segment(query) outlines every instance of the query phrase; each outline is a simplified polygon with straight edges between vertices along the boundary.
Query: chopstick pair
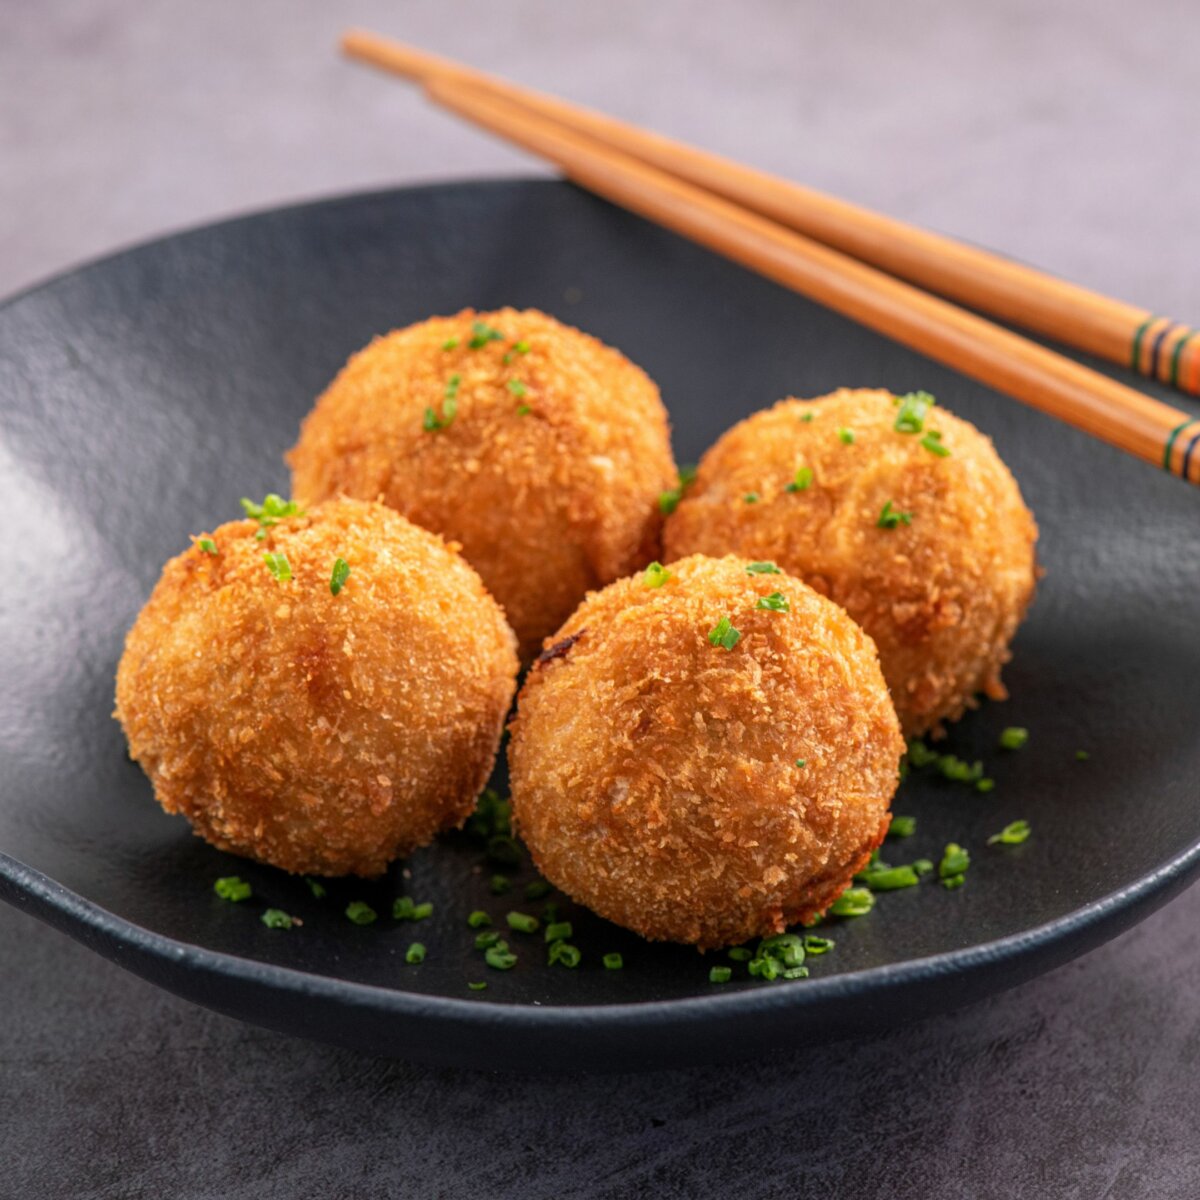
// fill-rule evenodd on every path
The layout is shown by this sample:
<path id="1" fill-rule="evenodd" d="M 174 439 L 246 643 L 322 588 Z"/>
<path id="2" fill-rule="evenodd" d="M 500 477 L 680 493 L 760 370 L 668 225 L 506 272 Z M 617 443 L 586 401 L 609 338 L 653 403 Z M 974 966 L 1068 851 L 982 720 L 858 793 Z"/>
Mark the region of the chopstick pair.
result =
<path id="1" fill-rule="evenodd" d="M 891 270 L 1006 319 L 1189 390 L 1200 391 L 1200 335 L 1175 323 L 1000 258 L 555 99 L 372 34 L 351 30 L 342 41 L 347 54 L 421 83 L 430 99 L 555 164 L 574 182 L 926 355 L 1194 484 L 1200 482 L 1200 420 L 886 273 Z"/>

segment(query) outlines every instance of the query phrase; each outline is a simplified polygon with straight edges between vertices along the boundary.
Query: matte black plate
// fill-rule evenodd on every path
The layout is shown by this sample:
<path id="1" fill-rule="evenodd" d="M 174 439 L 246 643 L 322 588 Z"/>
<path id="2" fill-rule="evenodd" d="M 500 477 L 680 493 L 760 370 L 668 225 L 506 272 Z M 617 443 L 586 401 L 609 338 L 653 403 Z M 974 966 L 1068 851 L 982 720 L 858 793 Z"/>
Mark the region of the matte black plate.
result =
<path id="1" fill-rule="evenodd" d="M 1185 886 L 1200 861 L 1200 645 L 1196 633 L 1200 500 L 1184 485 L 938 367 L 695 247 L 561 183 L 508 181 L 396 191 L 271 212 L 169 238 L 83 268 L 18 298 L 0 310 L 1 486 L 4 504 L 0 641 L 0 893 L 152 981 L 205 1005 L 281 1030 L 427 1061 L 501 1068 L 624 1068 L 730 1058 L 892 1023 L 969 1001 L 1031 977 L 1121 931 Z M 1007 674 L 1012 701 L 987 707 L 953 729 L 949 748 L 985 760 L 998 785 L 989 797 L 925 777 L 906 783 L 895 810 L 919 816 L 919 832 L 888 858 L 936 857 L 949 839 L 968 845 L 975 859 L 964 888 L 951 893 L 931 884 L 884 896 L 870 917 L 834 924 L 835 952 L 812 961 L 812 978 L 792 983 L 710 985 L 707 959 L 681 947 L 651 946 L 566 904 L 586 959 L 576 971 L 546 967 L 539 938 L 512 935 L 522 961 L 505 975 L 483 967 L 463 918 L 472 909 L 532 908 L 520 893 L 492 898 L 478 847 L 463 834 L 444 839 L 378 885 L 337 884 L 318 902 L 300 880 L 214 852 L 158 809 L 109 712 L 121 639 L 162 566 L 195 532 L 238 513 L 238 497 L 287 487 L 280 456 L 317 393 L 351 352 L 377 333 L 437 313 L 507 304 L 538 306 L 615 344 L 654 375 L 672 412 L 678 458 L 693 461 L 731 422 L 785 394 L 814 395 L 841 384 L 929 390 L 994 437 L 1042 524 L 1041 556 L 1049 571 Z M 366 898 L 382 911 L 400 889 L 437 906 L 429 922 L 355 927 L 340 914 L 348 899 Z M 238 907 L 213 896 L 212 879 L 233 872 L 252 881 L 257 899 Z M 1033 837 L 1018 848 L 985 847 L 986 837 L 1019 816 L 1033 821 Z M 266 902 L 302 916 L 304 928 L 270 932 L 256 918 Z M 1020 754 L 996 751 L 997 732 L 1009 723 L 1030 727 L 1032 740 Z M 405 965 L 404 949 L 416 937 L 430 948 L 423 966 Z M 625 970 L 604 971 L 601 954 L 622 951 Z"/>

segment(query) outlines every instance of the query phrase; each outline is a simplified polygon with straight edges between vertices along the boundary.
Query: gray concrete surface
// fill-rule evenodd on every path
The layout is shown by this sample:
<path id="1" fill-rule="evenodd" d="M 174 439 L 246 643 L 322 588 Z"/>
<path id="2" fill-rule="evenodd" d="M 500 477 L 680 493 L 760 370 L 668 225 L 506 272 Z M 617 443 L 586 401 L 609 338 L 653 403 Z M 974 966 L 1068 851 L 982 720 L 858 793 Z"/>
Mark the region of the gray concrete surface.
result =
<path id="1" fill-rule="evenodd" d="M 339 62 L 330 46 L 343 23 L 367 24 L 1021 258 L 1183 319 L 1200 320 L 1200 167 L 1192 124 L 1200 99 L 1200 10 L 1193 3 L 1000 0 L 967 6 L 890 0 L 609 3 L 319 2 L 315 0 L 138 4 L 128 0 L 0 0 L 0 294 L 133 240 L 255 207 L 364 187 L 540 169 L 517 154 L 427 108 L 406 88 Z M 410 1197 L 835 1196 L 1192 1200 L 1200 1190 L 1200 889 L 1194 889 L 1137 929 L 1084 959 L 993 1001 L 895 1034 L 730 1068 L 584 1081 L 495 1079 L 374 1061 L 245 1027 L 160 993 L 14 911 L 0 908 L 0 1194 L 17 1197 Z"/>

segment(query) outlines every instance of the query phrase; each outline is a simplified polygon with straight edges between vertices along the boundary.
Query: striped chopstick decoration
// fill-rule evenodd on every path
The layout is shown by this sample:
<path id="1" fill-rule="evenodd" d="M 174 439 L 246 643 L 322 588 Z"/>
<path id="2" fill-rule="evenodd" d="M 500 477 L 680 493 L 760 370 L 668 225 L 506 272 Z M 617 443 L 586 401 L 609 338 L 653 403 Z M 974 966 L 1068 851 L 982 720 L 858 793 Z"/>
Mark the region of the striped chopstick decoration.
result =
<path id="1" fill-rule="evenodd" d="M 1200 394 L 1200 338 L 1195 330 L 1165 317 L 1149 314 L 1133 333 L 1130 364 L 1133 370 L 1151 379 L 1155 379 L 1192 394 Z"/>

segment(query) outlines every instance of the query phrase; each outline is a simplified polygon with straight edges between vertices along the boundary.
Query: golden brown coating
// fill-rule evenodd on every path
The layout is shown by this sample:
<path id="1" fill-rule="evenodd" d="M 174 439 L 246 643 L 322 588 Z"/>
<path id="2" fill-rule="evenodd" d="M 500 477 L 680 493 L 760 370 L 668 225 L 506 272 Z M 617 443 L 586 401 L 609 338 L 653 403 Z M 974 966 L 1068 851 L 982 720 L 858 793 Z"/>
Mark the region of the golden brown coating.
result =
<path id="1" fill-rule="evenodd" d="M 1035 592 L 1037 528 L 1013 478 L 987 437 L 940 406 L 929 407 L 917 433 L 897 432 L 898 404 L 890 392 L 844 389 L 809 402 L 788 398 L 732 427 L 703 457 L 695 484 L 668 521 L 664 536 L 667 556 L 728 553 L 773 560 L 842 606 L 873 637 L 906 736 L 918 735 L 959 717 L 979 691 L 1003 699 L 1000 670 L 1009 657 L 1008 646 Z M 803 467 L 811 471 L 811 482 L 801 490 L 787 490 Z M 891 528 L 879 525 L 884 508 L 890 502 Z"/>
<path id="2" fill-rule="evenodd" d="M 521 690 L 509 751 L 514 820 L 540 871 L 561 890 L 605 917 L 645 936 L 711 948 L 772 934 L 824 910 L 850 882 L 886 833 L 903 742 L 872 643 L 843 611 L 791 576 L 750 574 L 745 559 L 695 556 L 669 564 L 670 579 L 653 588 L 640 573 L 588 597 L 533 667 Z M 725 616 L 741 636 L 732 649 L 712 645 L 708 635 Z M 782 592 L 789 611 L 757 607 L 760 599 Z"/>
<path id="3" fill-rule="evenodd" d="M 517 662 L 513 634 L 474 570 L 442 540 L 379 504 L 337 500 L 275 526 L 260 542 L 254 520 L 232 521 L 209 535 L 218 549 L 214 556 L 197 544 L 169 562 L 127 638 L 117 677 L 117 716 L 163 807 L 187 816 L 198 834 L 217 846 L 297 873 L 377 875 L 392 861 L 466 818 L 491 769 L 515 685 Z M 263 560 L 265 552 L 285 554 L 293 579 L 279 582 Z M 338 596 L 331 593 L 332 570 L 340 556 L 351 570 Z"/>
<path id="4" fill-rule="evenodd" d="M 296 499 L 309 504 L 341 494 L 384 501 L 417 523 L 458 542 L 506 613 L 527 659 L 580 602 L 586 591 L 634 570 L 656 554 L 661 526 L 657 497 L 676 483 L 666 413 L 652 380 L 614 349 L 537 311 L 506 310 L 433 318 L 378 338 L 351 359 L 305 419 L 298 443 L 288 455 Z"/>

